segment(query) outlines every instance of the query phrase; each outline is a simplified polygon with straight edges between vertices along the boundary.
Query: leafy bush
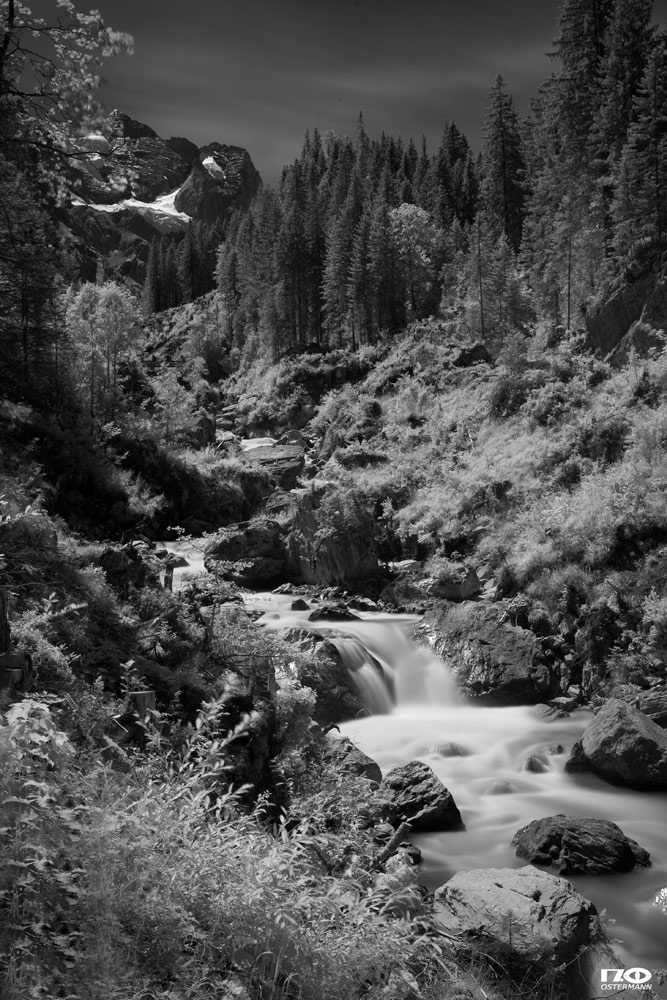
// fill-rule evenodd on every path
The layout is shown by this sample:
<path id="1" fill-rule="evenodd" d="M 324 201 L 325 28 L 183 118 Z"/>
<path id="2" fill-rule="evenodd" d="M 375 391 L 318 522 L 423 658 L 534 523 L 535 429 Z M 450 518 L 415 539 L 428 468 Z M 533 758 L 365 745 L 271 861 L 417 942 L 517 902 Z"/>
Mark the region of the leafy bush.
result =
<path id="1" fill-rule="evenodd" d="M 525 381 L 520 375 L 512 374 L 507 374 L 496 381 L 491 390 L 489 397 L 489 409 L 490 415 L 496 418 L 503 419 L 511 416 L 519 411 L 526 401 L 528 397 L 529 388 Z"/>
<path id="2" fill-rule="evenodd" d="M 209 1000 L 235 983 L 268 1000 L 339 1000 L 343 997 L 442 998 L 455 995 L 448 984 L 456 975 L 454 963 L 444 955 L 421 895 L 400 872 L 385 875 L 373 873 L 374 844 L 354 821 L 367 797 L 366 782 L 353 778 L 344 780 L 321 759 L 316 790 L 300 802 L 298 814 L 309 819 L 268 830 L 251 818 L 236 815 L 234 795 L 225 791 L 225 753 L 236 733 L 222 740 L 216 733 L 214 705 L 206 712 L 180 756 L 172 760 L 169 774 L 152 774 L 136 760 L 132 778 L 93 761 L 76 760 L 47 703 L 25 701 L 0 718 L 0 796 L 7 822 L 0 841 L 0 899 L 2 950 L 0 989 L 7 1000 L 24 1000 L 29 996 L 74 996 L 86 1000 L 109 996 Z"/>

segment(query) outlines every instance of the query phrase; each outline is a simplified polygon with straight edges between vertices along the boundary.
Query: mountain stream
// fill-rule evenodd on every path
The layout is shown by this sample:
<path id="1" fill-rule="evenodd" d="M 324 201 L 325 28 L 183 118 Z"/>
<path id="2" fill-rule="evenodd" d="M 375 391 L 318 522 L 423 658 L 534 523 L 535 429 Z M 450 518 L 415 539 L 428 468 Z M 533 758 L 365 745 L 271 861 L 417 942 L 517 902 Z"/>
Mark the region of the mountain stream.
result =
<path id="1" fill-rule="evenodd" d="M 341 724 L 339 730 L 378 763 L 383 773 L 417 758 L 428 763 L 451 792 L 463 817 L 464 830 L 411 836 L 424 855 L 418 879 L 433 890 L 459 870 L 490 867 L 521 867 L 527 863 L 516 856 L 510 842 L 515 832 L 532 820 L 559 813 L 612 820 L 651 854 L 652 866 L 625 874 L 568 876 L 579 892 L 592 901 L 608 920 L 607 930 L 626 968 L 664 969 L 667 964 L 667 916 L 655 903 L 656 896 L 667 884 L 667 840 L 665 795 L 615 787 L 589 774 L 567 774 L 563 769 L 571 748 L 591 718 L 590 710 L 578 709 L 568 717 L 554 719 L 537 706 L 481 707 L 464 702 L 444 664 L 428 650 L 413 644 L 408 635 L 417 618 L 364 613 L 361 621 L 307 621 L 307 613 L 287 610 L 292 599 L 277 595 L 257 595 L 257 605 L 267 609 L 259 622 L 269 629 L 297 626 L 338 632 L 337 647 L 355 678 L 371 715 Z M 385 679 L 380 678 L 373 659 L 381 664 Z"/>
<path id="2" fill-rule="evenodd" d="M 667 886 L 667 813 L 664 793 L 641 792 L 610 785 L 591 774 L 567 774 L 563 769 L 571 748 L 591 718 L 590 710 L 578 709 L 566 718 L 554 718 L 535 706 L 483 707 L 464 702 L 443 662 L 408 638 L 416 617 L 360 613 L 360 621 L 308 621 L 308 611 L 291 611 L 292 596 L 256 593 L 246 602 L 263 613 L 258 622 L 271 631 L 295 626 L 337 633 L 333 640 L 357 685 L 370 715 L 340 724 L 340 731 L 377 762 L 383 773 L 417 758 L 427 762 L 451 792 L 463 817 L 464 830 L 411 836 L 424 856 L 418 879 L 433 890 L 459 870 L 489 867 L 521 867 L 527 862 L 517 857 L 510 843 L 515 832 L 533 820 L 559 813 L 611 820 L 650 853 L 652 866 L 623 874 L 568 876 L 581 894 L 592 900 L 607 920 L 607 930 L 626 968 L 664 969 L 667 965 L 667 914 L 655 904 L 656 895 Z M 167 545 L 191 564 L 174 577 L 175 591 L 189 578 L 204 572 L 201 552 L 182 542 Z"/>

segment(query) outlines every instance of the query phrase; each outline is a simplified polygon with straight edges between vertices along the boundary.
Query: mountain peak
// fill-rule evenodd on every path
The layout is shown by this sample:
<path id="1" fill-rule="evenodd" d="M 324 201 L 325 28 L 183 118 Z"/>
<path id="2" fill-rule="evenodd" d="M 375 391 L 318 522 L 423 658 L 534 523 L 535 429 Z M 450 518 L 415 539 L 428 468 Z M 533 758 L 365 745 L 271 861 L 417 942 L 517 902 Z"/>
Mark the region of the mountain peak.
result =
<path id="1" fill-rule="evenodd" d="M 119 110 L 115 108 L 109 115 L 103 124 L 102 128 L 105 135 L 111 138 L 123 138 L 134 139 L 147 138 L 160 140 L 158 134 L 148 126 L 133 119 Z"/>

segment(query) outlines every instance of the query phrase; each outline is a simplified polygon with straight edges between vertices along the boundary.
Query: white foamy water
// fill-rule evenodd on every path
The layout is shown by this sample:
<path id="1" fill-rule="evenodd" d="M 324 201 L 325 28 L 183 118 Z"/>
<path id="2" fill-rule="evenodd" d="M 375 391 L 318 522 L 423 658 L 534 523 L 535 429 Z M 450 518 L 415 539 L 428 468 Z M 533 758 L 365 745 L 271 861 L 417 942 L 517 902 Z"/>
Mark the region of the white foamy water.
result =
<path id="1" fill-rule="evenodd" d="M 627 968 L 641 966 L 652 969 L 667 967 L 667 915 L 653 904 L 657 893 L 667 885 L 667 796 L 663 793 L 646 793 L 613 786 L 589 774 L 569 775 L 563 769 L 571 748 L 592 716 L 582 708 L 563 720 L 545 716 L 541 708 L 526 706 L 499 708 L 473 706 L 462 699 L 442 661 L 412 643 L 407 634 L 415 619 L 408 616 L 363 615 L 363 622 L 307 622 L 307 612 L 287 611 L 292 598 L 272 595 L 261 623 L 272 629 L 300 626 L 321 630 L 332 629 L 353 637 L 356 645 L 349 647 L 353 672 L 365 648 L 381 664 L 392 696 L 393 707 L 379 709 L 371 699 L 368 703 L 375 715 L 341 724 L 341 732 L 377 761 L 383 772 L 417 758 L 429 764 L 454 796 L 464 822 L 464 830 L 413 836 L 423 853 L 424 863 L 418 878 L 434 889 L 460 870 L 488 867 L 522 867 L 527 861 L 516 857 L 511 841 L 516 831 L 533 820 L 559 813 L 612 820 L 651 854 L 652 867 L 608 876 L 572 876 L 569 881 L 608 918 L 607 930 Z M 525 770 L 528 759 L 543 771 Z"/>
<path id="2" fill-rule="evenodd" d="M 163 541 L 158 543 L 160 548 L 165 549 L 173 555 L 184 559 L 187 565 L 174 569 L 172 591 L 177 594 L 190 581 L 206 574 L 203 548 L 200 544 L 190 539 L 178 539 L 180 540 L 167 542 Z"/>

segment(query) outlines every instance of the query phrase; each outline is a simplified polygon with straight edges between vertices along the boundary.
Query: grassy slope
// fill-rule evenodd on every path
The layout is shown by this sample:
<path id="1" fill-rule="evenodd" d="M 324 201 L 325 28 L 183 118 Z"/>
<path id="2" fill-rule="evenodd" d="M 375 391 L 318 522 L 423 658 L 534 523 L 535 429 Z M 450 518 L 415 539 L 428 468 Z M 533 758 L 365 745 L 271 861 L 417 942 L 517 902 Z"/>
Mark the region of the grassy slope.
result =
<path id="1" fill-rule="evenodd" d="M 525 618 L 543 634 L 562 631 L 567 602 L 573 615 L 567 630 L 585 632 L 593 615 L 615 614 L 617 621 L 604 648 L 596 648 L 592 660 L 607 663 L 598 673 L 605 687 L 630 681 L 644 685 L 655 664 L 660 677 L 667 605 L 667 576 L 661 569 L 667 548 L 667 362 L 663 357 L 630 363 L 619 370 L 579 351 L 575 343 L 548 350 L 542 344 L 521 339 L 508 343 L 493 364 L 458 367 L 461 345 L 437 322 L 417 324 L 397 343 L 374 349 L 372 369 L 310 400 L 312 416 L 304 431 L 313 441 L 318 458 L 316 477 L 362 496 L 375 514 L 387 559 L 417 554 L 425 561 L 425 572 L 437 574 L 464 560 L 492 577 L 496 595 L 528 609 Z M 288 361 L 262 370 L 264 429 L 285 428 L 311 362 Z M 255 368 L 235 382 L 242 414 L 251 411 L 258 374 Z M 327 371 L 327 357 L 317 359 L 322 373 Z"/>

